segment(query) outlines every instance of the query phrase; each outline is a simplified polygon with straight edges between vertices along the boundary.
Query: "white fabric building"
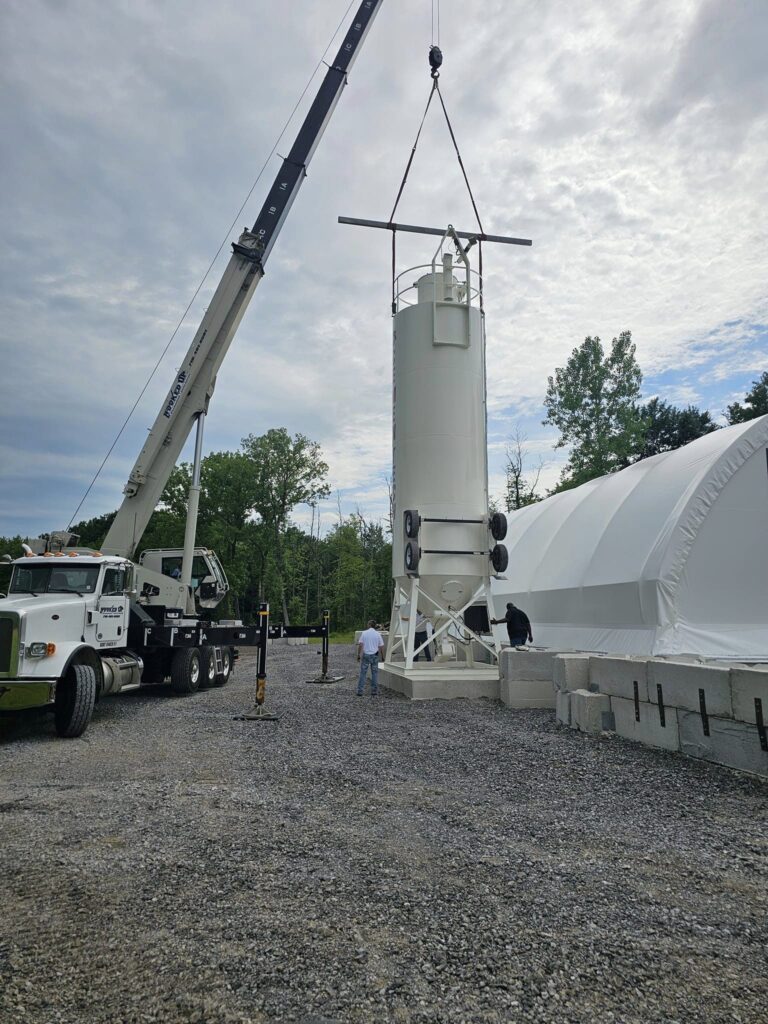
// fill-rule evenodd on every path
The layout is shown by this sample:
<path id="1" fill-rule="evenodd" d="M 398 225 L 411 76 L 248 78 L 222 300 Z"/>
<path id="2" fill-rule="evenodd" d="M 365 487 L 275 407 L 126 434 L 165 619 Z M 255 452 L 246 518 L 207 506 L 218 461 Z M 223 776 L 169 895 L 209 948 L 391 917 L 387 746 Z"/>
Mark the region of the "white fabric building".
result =
<path id="1" fill-rule="evenodd" d="M 618 473 L 598 479 L 511 514 L 506 542 L 510 555 L 507 581 L 493 582 L 495 616 L 501 616 L 507 599 L 522 607 L 531 618 L 535 644 L 555 648 L 631 654 L 692 654 L 729 658 L 768 658 L 768 415 L 745 423 L 716 431 L 677 450 L 647 459 Z"/>

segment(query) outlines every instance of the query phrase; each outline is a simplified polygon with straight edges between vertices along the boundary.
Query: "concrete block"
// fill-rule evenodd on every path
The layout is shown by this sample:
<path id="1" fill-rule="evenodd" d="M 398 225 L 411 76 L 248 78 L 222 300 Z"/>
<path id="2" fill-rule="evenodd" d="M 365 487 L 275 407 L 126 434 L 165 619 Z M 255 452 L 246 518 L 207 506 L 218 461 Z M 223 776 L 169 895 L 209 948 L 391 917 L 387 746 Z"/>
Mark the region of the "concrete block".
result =
<path id="1" fill-rule="evenodd" d="M 556 689 L 562 691 L 572 691 L 578 689 L 588 689 L 589 677 L 589 655 L 583 654 L 558 654 L 553 661 L 553 684 Z"/>
<path id="2" fill-rule="evenodd" d="M 308 645 L 309 641 L 307 637 L 291 637 L 287 639 L 287 646 L 303 646 Z"/>
<path id="3" fill-rule="evenodd" d="M 758 733 L 755 725 L 718 717 L 708 717 L 709 736 L 704 735 L 701 715 L 694 712 L 679 711 L 678 715 L 680 724 L 680 749 L 685 754 L 763 776 L 768 778 L 768 752 L 762 750 Z"/>
<path id="4" fill-rule="evenodd" d="M 465 643 L 458 643 L 456 646 L 456 658 L 460 662 L 469 664 L 469 655 L 471 651 L 473 663 L 481 665 L 495 665 L 496 661 L 492 653 L 480 643 L 475 640 L 470 640 L 469 644 Z"/>
<path id="5" fill-rule="evenodd" d="M 455 662 L 450 665 L 420 662 L 411 670 L 406 670 L 403 665 L 384 663 L 380 665 L 378 676 L 379 686 L 399 693 L 411 700 L 450 699 L 499 699 L 499 679 L 498 670 L 495 666 L 457 667 Z"/>
<path id="6" fill-rule="evenodd" d="M 595 735 L 610 727 L 611 699 L 608 695 L 590 692 L 582 689 L 571 692 L 571 726 L 583 732 Z"/>
<path id="7" fill-rule="evenodd" d="M 756 724 L 756 715 L 755 698 L 759 698 L 762 703 L 763 722 L 768 726 L 768 666 L 757 668 L 742 667 L 731 669 L 731 683 L 733 715 L 736 720 L 749 723 Z"/>
<path id="8" fill-rule="evenodd" d="M 555 694 L 551 682 L 544 680 L 511 680 L 502 678 L 500 682 L 499 695 L 502 702 L 508 707 L 522 709 L 526 708 L 541 709 L 555 708 Z"/>
<path id="9" fill-rule="evenodd" d="M 639 721 L 636 721 L 635 701 L 613 696 L 611 700 L 611 708 L 614 718 L 614 729 L 617 734 L 644 744 L 668 750 L 679 750 L 680 742 L 677 710 L 673 707 L 665 707 L 664 715 L 665 725 L 661 726 L 659 706 L 646 702 L 639 703 Z"/>
<path id="10" fill-rule="evenodd" d="M 543 680 L 551 683 L 553 678 L 553 662 L 557 652 L 529 649 L 520 649 L 513 648 L 502 650 L 500 664 L 502 678 L 512 680 Z"/>
<path id="11" fill-rule="evenodd" d="M 704 690 L 707 713 L 712 716 L 727 718 L 733 717 L 730 671 L 729 667 L 654 660 L 647 661 L 649 701 L 658 704 L 658 685 L 662 688 L 663 704 L 667 706 L 698 712 L 700 708 L 699 689 Z"/>
<path id="12" fill-rule="evenodd" d="M 472 655 L 474 659 L 475 663 L 488 664 L 495 664 L 495 660 L 491 652 L 484 645 L 473 639 L 471 642 Z"/>
<path id="13" fill-rule="evenodd" d="M 571 700 L 572 694 L 564 689 L 558 689 L 555 694 L 556 702 L 556 721 L 560 724 L 571 727 Z"/>
<path id="14" fill-rule="evenodd" d="M 638 697 L 641 702 L 648 702 L 648 689 L 646 669 L 647 659 L 630 657 L 591 656 L 589 660 L 589 689 L 634 701 L 634 682 L 638 683 Z"/>

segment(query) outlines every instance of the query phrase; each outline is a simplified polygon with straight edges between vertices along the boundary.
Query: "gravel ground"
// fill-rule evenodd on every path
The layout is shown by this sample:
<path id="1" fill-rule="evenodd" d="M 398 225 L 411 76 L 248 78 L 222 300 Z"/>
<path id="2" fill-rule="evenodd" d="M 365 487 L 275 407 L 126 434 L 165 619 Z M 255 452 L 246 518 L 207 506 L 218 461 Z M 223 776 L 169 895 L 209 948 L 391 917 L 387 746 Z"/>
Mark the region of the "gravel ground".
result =
<path id="1" fill-rule="evenodd" d="M 0 927 L 0 1020 L 4 1022 L 305 1022 L 638 1022 L 760 1022 L 768 1021 L 768 785 L 758 780 L 613 738 L 598 740 L 557 728 L 552 712 L 511 711 L 489 701 L 411 704 L 396 696 L 356 699 L 350 649 L 333 648 L 333 666 L 349 677 L 335 686 L 309 687 L 302 681 L 318 669 L 317 648 L 274 647 L 270 654 L 268 702 L 283 715 L 278 726 L 232 720 L 251 701 L 256 662 L 244 658 L 228 687 L 175 699 L 164 687 L 104 700 L 83 740 L 58 741 L 49 720 L 0 721 L 0 866 L 4 883 Z"/>

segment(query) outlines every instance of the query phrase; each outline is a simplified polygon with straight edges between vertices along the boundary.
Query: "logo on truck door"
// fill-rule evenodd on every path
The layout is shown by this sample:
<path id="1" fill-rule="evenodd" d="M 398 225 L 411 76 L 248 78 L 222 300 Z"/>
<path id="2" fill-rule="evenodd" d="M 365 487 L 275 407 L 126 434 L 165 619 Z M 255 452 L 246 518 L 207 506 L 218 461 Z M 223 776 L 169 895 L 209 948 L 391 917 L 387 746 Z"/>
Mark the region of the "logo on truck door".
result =
<path id="1" fill-rule="evenodd" d="M 105 618 L 115 618 L 122 617 L 124 609 L 124 606 L 120 605 L 114 605 L 110 606 L 103 606 L 99 607 L 99 615 Z"/>

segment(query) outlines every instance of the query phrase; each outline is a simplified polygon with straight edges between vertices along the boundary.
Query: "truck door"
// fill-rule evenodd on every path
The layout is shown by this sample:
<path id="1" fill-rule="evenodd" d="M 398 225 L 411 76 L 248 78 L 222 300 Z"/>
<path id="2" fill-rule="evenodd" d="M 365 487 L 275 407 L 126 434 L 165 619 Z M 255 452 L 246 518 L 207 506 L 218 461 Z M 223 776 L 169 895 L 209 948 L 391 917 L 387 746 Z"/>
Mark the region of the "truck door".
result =
<path id="1" fill-rule="evenodd" d="M 124 646 L 127 640 L 127 622 L 129 611 L 129 603 L 125 592 L 126 572 L 124 568 L 119 566 L 109 566 L 105 571 L 101 594 L 98 599 L 95 613 L 96 637 L 97 644 L 102 647 L 117 647 Z"/>

